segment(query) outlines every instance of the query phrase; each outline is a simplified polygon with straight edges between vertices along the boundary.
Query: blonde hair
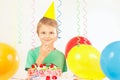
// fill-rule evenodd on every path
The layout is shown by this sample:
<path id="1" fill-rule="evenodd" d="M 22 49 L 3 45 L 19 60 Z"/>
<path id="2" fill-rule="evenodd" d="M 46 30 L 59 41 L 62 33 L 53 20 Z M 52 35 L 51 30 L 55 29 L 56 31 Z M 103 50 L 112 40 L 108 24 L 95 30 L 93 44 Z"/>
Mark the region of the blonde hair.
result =
<path id="1" fill-rule="evenodd" d="M 47 25 L 52 26 L 57 28 L 58 25 L 56 20 L 45 17 L 44 17 L 41 19 L 40 20 L 38 23 L 37 28 L 37 34 L 39 34 L 39 28 L 43 25 Z"/>

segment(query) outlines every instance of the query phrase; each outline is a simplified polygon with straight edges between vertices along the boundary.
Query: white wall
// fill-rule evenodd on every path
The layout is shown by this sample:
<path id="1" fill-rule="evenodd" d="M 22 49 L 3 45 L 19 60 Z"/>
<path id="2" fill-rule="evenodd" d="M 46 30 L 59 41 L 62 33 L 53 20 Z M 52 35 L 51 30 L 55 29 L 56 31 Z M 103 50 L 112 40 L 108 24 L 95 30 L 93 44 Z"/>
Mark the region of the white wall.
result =
<path id="1" fill-rule="evenodd" d="M 79 0 L 80 2 L 81 3 L 77 3 L 78 0 L 62 0 L 62 4 L 59 8 L 62 14 L 59 19 L 60 19 L 62 23 L 60 27 L 58 28 L 62 31 L 61 32 L 59 35 L 61 38 L 57 40 L 56 44 L 55 45 L 57 48 L 64 52 L 65 51 L 65 47 L 68 41 L 73 37 L 78 35 L 79 33 L 77 30 L 79 27 L 80 29 L 80 34 L 84 36 L 85 31 L 84 30 L 84 29 L 88 32 L 85 34 L 95 48 L 96 48 L 101 52 L 106 45 L 113 41 L 120 40 L 120 36 L 119 38 L 120 32 L 120 14 L 120 1 L 118 0 L 87 0 L 86 1 L 87 5 L 85 6 L 85 5 L 84 2 L 85 0 Z M 4 42 L 9 44 L 15 48 L 17 50 L 20 57 L 20 66 L 17 73 L 16 72 L 15 77 L 22 78 L 24 78 L 26 76 L 26 72 L 24 70 L 25 63 L 27 52 L 33 45 L 38 46 L 40 43 L 38 38 L 35 32 L 36 30 L 36 25 L 39 19 L 42 17 L 52 1 L 53 0 L 0 0 L 0 42 Z M 56 10 L 56 12 L 58 8 L 56 7 L 60 4 L 59 0 L 55 0 Z M 78 16 L 77 15 L 79 11 L 78 12 L 78 7 L 80 4 L 80 15 Z M 87 12 L 86 15 L 83 9 L 85 7 L 85 8 Z M 80 18 L 80 22 L 78 23 L 77 23 L 78 19 L 77 20 L 78 17 Z M 83 18 L 84 14 L 86 17 L 87 18 Z M 87 19 L 86 23 L 85 21 L 84 23 L 85 19 Z M 31 35 L 35 35 L 35 37 L 34 37 Z M 17 42 L 21 41 L 21 43 L 19 43 Z M 79 24 L 80 24 L 80 26 L 76 25 Z M 58 16 L 58 14 L 55 15 Z M 84 24 L 85 22 L 86 26 Z M 33 44 L 32 42 L 33 40 Z M 62 41 L 62 45 L 61 43 Z"/>

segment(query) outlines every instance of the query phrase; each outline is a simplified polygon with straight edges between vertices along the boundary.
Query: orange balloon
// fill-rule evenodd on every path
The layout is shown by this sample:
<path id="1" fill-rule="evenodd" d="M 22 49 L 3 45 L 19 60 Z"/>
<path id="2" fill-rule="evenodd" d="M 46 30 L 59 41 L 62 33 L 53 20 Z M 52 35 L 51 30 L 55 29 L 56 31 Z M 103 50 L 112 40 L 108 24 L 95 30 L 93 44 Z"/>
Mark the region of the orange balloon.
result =
<path id="1" fill-rule="evenodd" d="M 0 43 L 0 80 L 7 80 L 16 73 L 17 70 L 19 66 L 19 58 L 17 53 L 15 49 L 7 44 L 3 43 Z"/>

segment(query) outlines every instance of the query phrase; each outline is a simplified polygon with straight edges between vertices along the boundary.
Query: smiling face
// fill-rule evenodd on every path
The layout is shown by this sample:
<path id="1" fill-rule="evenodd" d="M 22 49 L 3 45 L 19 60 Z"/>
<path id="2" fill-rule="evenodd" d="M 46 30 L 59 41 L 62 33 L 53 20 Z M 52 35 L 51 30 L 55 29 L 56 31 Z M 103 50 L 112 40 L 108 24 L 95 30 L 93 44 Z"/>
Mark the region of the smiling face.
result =
<path id="1" fill-rule="evenodd" d="M 54 43 L 57 39 L 57 31 L 56 27 L 55 27 L 48 25 L 43 25 L 45 24 L 41 25 L 41 26 L 38 31 L 39 31 L 38 34 L 39 37 L 43 45 L 44 44 L 54 44 Z"/>
<path id="2" fill-rule="evenodd" d="M 56 41 L 58 33 L 58 29 L 57 25 L 58 27 L 57 21 L 49 18 L 43 17 L 39 22 L 37 26 L 37 33 L 43 45 L 44 44 L 52 44 L 52 46 L 55 41 Z"/>

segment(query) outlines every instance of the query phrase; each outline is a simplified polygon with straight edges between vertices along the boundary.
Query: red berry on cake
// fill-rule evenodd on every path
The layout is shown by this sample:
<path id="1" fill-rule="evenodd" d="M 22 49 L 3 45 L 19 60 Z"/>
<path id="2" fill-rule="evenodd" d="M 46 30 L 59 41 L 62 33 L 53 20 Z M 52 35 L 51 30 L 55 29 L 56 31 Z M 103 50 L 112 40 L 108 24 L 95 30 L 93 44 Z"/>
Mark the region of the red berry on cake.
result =
<path id="1" fill-rule="evenodd" d="M 38 68 L 39 70 L 43 70 L 47 69 L 47 68 L 46 64 L 40 64 Z"/>
<path id="2" fill-rule="evenodd" d="M 52 64 L 48 67 L 53 68 L 54 68 L 54 66 L 56 65 Z"/>
<path id="3" fill-rule="evenodd" d="M 55 64 L 52 64 L 48 67 L 51 69 L 56 69 L 57 68 Z"/>
<path id="4" fill-rule="evenodd" d="M 53 80 L 57 79 L 57 76 L 52 76 L 52 78 Z"/>
<path id="5" fill-rule="evenodd" d="M 38 67 L 43 68 L 43 64 L 39 64 L 41 65 Z"/>
<path id="6" fill-rule="evenodd" d="M 46 76 L 46 80 L 50 80 L 50 76 Z"/>
<path id="7" fill-rule="evenodd" d="M 34 69 L 37 68 L 37 64 L 32 64 L 31 67 L 32 68 Z"/>
<path id="8" fill-rule="evenodd" d="M 43 66 L 46 66 L 46 64 L 43 64 Z"/>
<path id="9" fill-rule="evenodd" d="M 31 68 L 35 68 L 35 65 L 33 64 L 32 63 Z"/>

